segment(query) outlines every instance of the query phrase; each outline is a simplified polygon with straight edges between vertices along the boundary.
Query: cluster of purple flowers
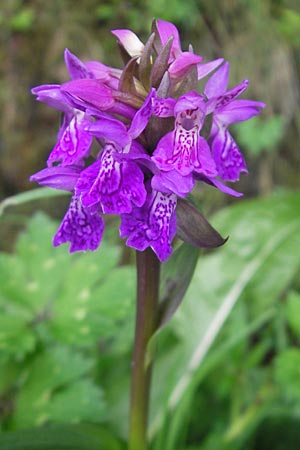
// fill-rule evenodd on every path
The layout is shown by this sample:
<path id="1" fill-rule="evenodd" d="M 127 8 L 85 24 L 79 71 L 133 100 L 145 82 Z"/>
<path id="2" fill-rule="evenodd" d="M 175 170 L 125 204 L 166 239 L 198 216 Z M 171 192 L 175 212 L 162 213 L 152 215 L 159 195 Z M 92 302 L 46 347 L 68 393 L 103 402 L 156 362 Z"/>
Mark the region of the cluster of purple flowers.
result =
<path id="1" fill-rule="evenodd" d="M 264 104 L 256 101 L 236 99 L 248 86 L 247 80 L 228 90 L 229 63 L 219 59 L 204 63 L 201 56 L 194 54 L 192 49 L 182 51 L 178 30 L 172 23 L 157 19 L 153 25 L 153 32 L 144 45 L 131 30 L 113 30 L 126 63 L 122 70 L 106 66 L 98 61 L 82 62 L 68 50 L 65 51 L 65 62 L 72 80 L 60 85 L 44 85 L 36 87 L 32 90 L 39 100 L 63 112 L 63 122 L 58 135 L 58 140 L 47 161 L 47 167 L 30 178 L 42 185 L 73 192 L 69 208 L 54 238 L 54 246 L 70 241 L 70 251 L 95 250 L 100 244 L 104 228 L 103 214 L 119 214 L 121 219 L 120 236 L 127 239 L 127 245 L 141 251 L 150 246 L 161 261 L 165 261 L 172 252 L 171 244 L 176 232 L 176 206 L 178 197 L 186 197 L 192 190 L 196 181 L 205 182 L 231 195 L 240 195 L 221 181 L 238 181 L 241 172 L 247 172 L 245 161 L 236 143 L 228 130 L 228 125 L 251 118 L 259 113 Z M 211 73 L 201 92 L 197 92 L 199 81 Z"/>

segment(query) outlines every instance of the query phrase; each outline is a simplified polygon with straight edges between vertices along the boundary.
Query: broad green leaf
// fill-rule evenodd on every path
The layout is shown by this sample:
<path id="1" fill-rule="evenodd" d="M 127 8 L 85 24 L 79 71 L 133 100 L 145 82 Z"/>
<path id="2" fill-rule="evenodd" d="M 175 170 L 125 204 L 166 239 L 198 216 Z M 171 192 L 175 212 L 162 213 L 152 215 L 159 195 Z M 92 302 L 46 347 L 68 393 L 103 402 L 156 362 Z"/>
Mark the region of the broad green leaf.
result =
<path id="1" fill-rule="evenodd" d="M 64 342 L 80 345 L 94 344 L 97 339 L 115 336 L 119 339 L 118 331 L 125 320 L 132 324 L 133 302 L 135 294 L 135 273 L 133 267 L 116 267 L 120 256 L 119 247 L 103 241 L 99 251 L 70 255 L 66 246 L 54 248 L 51 241 L 58 225 L 39 212 L 28 223 L 28 227 L 18 238 L 16 246 L 16 254 L 12 255 L 4 253 L 0 254 L 0 307 L 4 323 L 8 314 L 7 324 L 14 315 L 18 321 L 14 329 L 19 341 L 23 343 L 18 350 L 29 349 L 27 337 L 40 322 L 48 323 L 50 332 L 54 332 L 55 337 Z M 131 333 L 126 333 L 128 337 L 126 351 L 131 339 Z M 18 345 L 14 345 L 10 354 L 17 350 Z M 121 339 L 120 346 L 124 348 L 125 342 Z M 26 332 L 21 329 L 21 324 Z"/>
<path id="2" fill-rule="evenodd" d="M 55 303 L 53 311 L 54 316 L 53 329 L 55 335 L 65 342 L 81 345 L 92 343 L 99 339 L 112 338 L 117 339 L 123 324 L 128 322 L 133 326 L 132 322 L 134 310 L 133 306 L 135 294 L 135 271 L 133 267 L 127 266 L 114 268 L 107 276 L 101 279 L 93 289 L 83 283 L 80 289 L 73 289 L 79 281 L 80 285 L 84 279 L 84 273 L 87 272 L 88 279 L 88 265 L 86 268 L 82 267 L 82 271 L 77 274 L 71 273 L 74 278 L 74 285 L 66 284 L 67 291 L 62 293 Z M 110 262 L 108 258 L 104 267 L 109 270 Z M 125 336 L 125 341 L 128 342 L 127 337 L 131 340 L 132 332 Z M 74 290 L 70 296 L 69 289 Z M 124 340 L 124 336 L 121 332 L 121 339 Z M 83 279 L 78 281 L 78 276 Z"/>
<path id="3" fill-rule="evenodd" d="M 280 353 L 275 359 L 274 364 L 274 376 L 275 380 L 279 386 L 281 391 L 282 395 L 293 401 L 293 400 L 299 402 L 300 396 L 300 350 L 297 348 L 290 348 Z"/>
<path id="4" fill-rule="evenodd" d="M 297 273 L 300 263 L 300 233 L 300 193 L 285 193 L 261 200 L 246 201 L 222 211 L 212 219 L 213 224 L 225 235 L 231 235 L 225 246 L 200 259 L 197 265 L 195 273 L 183 303 L 169 326 L 178 335 L 179 343 L 157 362 L 154 380 L 154 396 L 157 400 L 153 405 L 154 417 L 151 426 L 152 433 L 158 428 L 164 413 L 159 405 L 166 402 L 170 412 L 176 407 L 191 386 L 208 351 L 238 300 L 242 297 L 253 307 L 252 314 L 253 318 L 275 302 Z"/>
<path id="5" fill-rule="evenodd" d="M 23 286 L 23 294 L 28 306 L 34 314 L 39 313 L 44 306 L 50 304 L 57 294 L 58 289 L 64 278 L 65 272 L 62 268 L 68 269 L 71 265 L 74 259 L 70 258 L 66 248 L 62 247 L 54 249 L 52 244 L 52 240 L 57 228 L 57 224 L 49 220 L 43 213 L 37 213 L 29 222 L 26 231 L 20 234 L 16 244 L 16 253 L 15 258 L 18 259 L 19 264 L 23 264 L 23 269 L 25 278 L 25 282 Z"/>
<path id="6" fill-rule="evenodd" d="M 14 311 L 18 309 L 18 313 L 23 317 L 29 320 L 32 318 L 33 314 L 29 305 L 28 304 L 28 298 L 25 292 L 28 292 L 28 296 L 35 288 L 35 284 L 28 280 L 26 273 L 26 268 L 22 261 L 14 255 L 0 253 L 0 305 L 1 309 Z"/>
<path id="7" fill-rule="evenodd" d="M 161 327 L 167 323 L 175 313 L 181 302 L 185 294 L 194 273 L 199 253 L 198 249 L 187 244 L 183 243 L 178 249 L 176 249 L 171 258 L 162 265 L 160 285 L 160 303 L 159 326 Z"/>
<path id="8" fill-rule="evenodd" d="M 76 404 L 76 395 L 74 391 L 70 390 L 73 382 L 75 382 L 89 371 L 93 367 L 93 362 L 80 354 L 67 348 L 62 347 L 50 348 L 47 353 L 43 353 L 36 357 L 31 366 L 28 367 L 28 376 L 17 397 L 16 408 L 14 415 L 14 427 L 26 427 L 41 424 L 51 416 L 51 408 L 54 407 L 52 401 L 59 403 L 59 399 L 65 389 L 69 390 L 67 396 L 69 400 L 72 393 Z M 70 417 L 66 416 L 63 420 L 68 421 Z"/>
<path id="9" fill-rule="evenodd" d="M 99 423 L 106 419 L 106 405 L 104 401 L 102 390 L 98 387 L 90 380 L 82 379 L 69 385 L 64 389 L 56 393 L 46 409 L 46 414 L 43 419 L 57 422 L 78 422 L 87 421 Z"/>
<path id="10" fill-rule="evenodd" d="M 110 431 L 100 426 L 88 425 L 52 425 L 52 426 L 36 428 L 14 432 L 0 433 L 0 446 L 1 450 L 120 450 L 125 449 L 120 442 Z"/>
<path id="11" fill-rule="evenodd" d="M 300 339 L 300 295 L 297 291 L 293 291 L 291 292 L 290 292 L 286 300 L 285 310 L 285 315 L 288 323 L 290 327 L 296 338 Z"/>
<path id="12" fill-rule="evenodd" d="M 27 353 L 33 350 L 36 342 L 36 338 L 34 334 L 27 323 L 21 318 L 10 315 L 4 315 L 0 314 L 0 358 L 2 359 L 5 357 L 12 357 L 21 359 Z"/>

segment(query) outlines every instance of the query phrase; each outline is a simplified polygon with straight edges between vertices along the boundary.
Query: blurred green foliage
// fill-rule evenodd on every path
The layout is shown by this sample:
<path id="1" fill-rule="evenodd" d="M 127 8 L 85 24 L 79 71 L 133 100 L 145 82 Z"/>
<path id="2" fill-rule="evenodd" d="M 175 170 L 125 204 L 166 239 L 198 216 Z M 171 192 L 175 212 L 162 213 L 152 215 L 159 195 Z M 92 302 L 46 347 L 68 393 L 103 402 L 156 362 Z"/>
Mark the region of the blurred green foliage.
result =
<path id="1" fill-rule="evenodd" d="M 282 192 L 261 200 L 244 201 L 224 209 L 211 218 L 213 225 L 225 235 L 230 234 L 228 244 L 216 251 L 202 254 L 197 264 L 194 276 L 182 304 L 172 319 L 156 336 L 157 355 L 153 383 L 150 429 L 152 450 L 245 450 L 265 450 L 266 435 L 260 431 L 262 426 L 271 428 L 282 416 L 290 433 L 288 450 L 296 450 L 300 399 L 299 385 L 300 301 L 299 268 L 300 194 Z M 66 246 L 52 248 L 51 239 L 58 225 L 40 213 L 32 217 L 26 229 L 18 238 L 14 253 L 0 253 L 0 413 L 4 442 L 10 442 L 9 430 L 22 430 L 35 426 L 63 423 L 94 423 L 99 434 L 113 432 L 118 439 L 126 440 L 131 350 L 134 324 L 135 266 L 123 262 L 122 250 L 111 237 L 118 232 L 113 223 L 108 226 L 108 232 L 99 252 L 69 255 Z M 8 450 L 30 450 L 25 439 L 23 446 L 6 446 Z M 282 439 L 278 438 L 274 450 L 282 449 Z M 119 448 L 113 440 L 105 449 Z M 12 434 L 11 443 L 19 435 Z"/>

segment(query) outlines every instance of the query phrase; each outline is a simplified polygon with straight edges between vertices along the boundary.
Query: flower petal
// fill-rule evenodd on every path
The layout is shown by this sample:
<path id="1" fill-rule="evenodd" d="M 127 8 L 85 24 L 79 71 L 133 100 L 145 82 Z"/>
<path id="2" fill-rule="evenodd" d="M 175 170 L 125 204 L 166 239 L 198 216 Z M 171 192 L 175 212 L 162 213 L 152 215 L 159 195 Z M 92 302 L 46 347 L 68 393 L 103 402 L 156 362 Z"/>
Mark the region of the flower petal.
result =
<path id="1" fill-rule="evenodd" d="M 76 99 L 80 99 L 79 106 L 85 105 L 87 107 L 90 105 L 95 107 L 102 111 L 108 110 L 114 105 L 114 101 L 111 89 L 103 84 L 97 80 L 89 79 L 80 79 L 76 80 L 70 81 L 61 85 L 61 91 L 70 95 L 73 99 L 76 104 Z"/>
<path id="2" fill-rule="evenodd" d="M 141 251 L 145 250 L 147 247 L 151 247 L 158 257 L 161 262 L 165 261 L 172 253 L 171 243 L 176 233 L 176 217 L 175 213 L 176 201 L 176 196 L 172 194 L 164 194 L 157 191 L 153 191 L 148 194 L 145 204 L 140 208 L 134 208 L 131 214 L 125 214 L 121 215 L 121 220 L 120 233 L 121 237 L 128 237 L 126 244 L 129 246 Z"/>
<path id="3" fill-rule="evenodd" d="M 176 100 L 172 98 L 158 98 L 158 97 L 154 99 L 153 104 L 153 113 L 155 116 L 162 117 L 170 117 L 174 116 L 174 107 L 176 103 Z"/>
<path id="4" fill-rule="evenodd" d="M 140 56 L 144 48 L 144 45 L 140 40 L 135 33 L 128 29 L 117 29 L 111 31 L 118 39 L 120 43 L 127 52 L 131 57 Z"/>
<path id="5" fill-rule="evenodd" d="M 94 78 L 93 74 L 88 69 L 82 61 L 67 49 L 65 49 L 64 55 L 65 61 L 65 63 L 68 69 L 71 79 L 73 79 Z"/>
<path id="6" fill-rule="evenodd" d="M 197 65 L 197 69 L 198 79 L 199 80 L 203 78 L 208 75 L 208 74 L 219 66 L 224 60 L 223 58 L 220 58 L 213 60 L 206 63 L 200 63 Z"/>
<path id="7" fill-rule="evenodd" d="M 151 181 L 151 185 L 153 189 L 165 193 L 171 193 L 175 194 L 180 197 L 186 197 L 192 190 L 194 186 L 194 178 L 192 174 L 189 174 L 185 176 L 180 175 L 175 169 L 171 171 L 165 172 L 162 171 L 155 175 L 153 177 Z"/>
<path id="8" fill-rule="evenodd" d="M 175 59 L 177 55 L 181 53 L 181 46 L 179 33 L 175 25 L 170 22 L 159 19 L 156 20 L 156 25 L 162 46 L 163 48 L 167 42 L 170 38 L 171 37 L 173 37 L 173 39 L 170 58 L 171 58 L 171 61 Z"/>
<path id="9" fill-rule="evenodd" d="M 226 126 L 236 122 L 243 121 L 247 120 L 260 113 L 261 112 L 261 108 L 265 107 L 265 103 L 255 101 L 247 100 L 234 100 L 229 103 L 219 110 L 216 117 L 217 122 L 226 125 Z"/>
<path id="10" fill-rule="evenodd" d="M 181 52 L 176 58 L 169 67 L 168 71 L 172 80 L 180 80 L 184 78 L 190 71 L 194 66 L 198 64 L 202 61 L 202 57 L 193 53 L 189 52 Z"/>
<path id="11" fill-rule="evenodd" d="M 92 141 L 91 135 L 85 131 L 85 128 L 89 122 L 82 112 L 78 112 L 72 119 L 62 134 L 56 145 L 50 154 L 47 163 L 49 167 L 55 162 L 61 162 L 62 166 L 71 165 L 83 159 L 88 154 Z"/>
<path id="12" fill-rule="evenodd" d="M 112 117 L 103 117 L 98 120 L 94 122 L 89 122 L 86 127 L 85 130 L 94 136 L 101 139 L 103 138 L 107 141 L 110 141 L 115 143 L 122 148 L 130 143 L 130 138 L 127 131 L 126 126 L 120 121 Z"/>
<path id="13" fill-rule="evenodd" d="M 153 100 L 155 96 L 155 89 L 151 89 L 151 90 L 142 106 L 137 112 L 133 118 L 129 129 L 128 132 L 132 139 L 136 139 L 144 130 L 145 129 L 152 114 L 152 106 Z"/>
<path id="14" fill-rule="evenodd" d="M 235 181 L 239 180 L 240 174 L 242 172 L 248 172 L 245 161 L 236 143 L 226 128 L 220 128 L 213 141 L 212 146 L 213 156 L 216 163 L 217 168 L 219 176 L 225 181 Z"/>
<path id="15" fill-rule="evenodd" d="M 99 247 L 104 229 L 104 222 L 101 216 L 97 214 L 91 214 L 88 209 L 87 209 L 82 206 L 80 201 L 77 197 L 73 197 L 69 208 L 62 222 L 53 239 L 53 245 L 57 246 L 70 241 L 70 252 L 80 251 L 95 250 Z"/>
<path id="16" fill-rule="evenodd" d="M 65 167 L 59 166 L 57 167 L 52 167 L 44 169 L 34 174 L 30 178 L 30 182 L 36 182 L 42 186 L 50 187 L 55 189 L 64 190 L 72 192 L 82 170 L 82 168 L 78 166 L 69 166 Z"/>
<path id="17" fill-rule="evenodd" d="M 118 214 L 131 212 L 133 205 L 142 206 L 146 198 L 146 191 L 144 185 L 144 175 L 142 171 L 136 163 L 127 159 L 120 162 L 113 157 L 116 152 L 115 147 L 111 144 L 107 144 L 102 154 L 101 159 L 97 161 L 82 172 L 75 189 L 76 194 L 81 196 L 82 205 L 89 207 L 97 204 L 101 204 L 103 212 L 107 214 Z"/>
<path id="18" fill-rule="evenodd" d="M 208 99 L 215 97 L 220 96 L 225 93 L 228 85 L 229 71 L 229 67 L 230 67 L 228 62 L 225 62 L 218 70 L 218 71 L 211 76 L 207 82 L 204 89 L 204 92 Z"/>
<path id="19" fill-rule="evenodd" d="M 204 176 L 200 174 L 195 174 L 195 178 L 196 180 L 204 182 L 218 189 L 222 192 L 229 195 L 236 197 L 240 197 L 244 195 L 241 193 L 235 190 L 224 184 L 219 180 L 216 178 L 212 178 Z"/>
<path id="20" fill-rule="evenodd" d="M 174 130 L 176 131 L 167 134 L 160 140 L 153 154 L 152 158 L 160 170 L 165 171 L 170 171 L 175 170 L 180 173 L 181 176 L 186 176 L 195 171 L 208 176 L 214 176 L 217 174 L 214 160 L 211 155 L 210 149 L 207 143 L 203 137 L 199 136 L 199 130 L 196 126 L 189 130 L 179 126 Z"/>
<path id="21" fill-rule="evenodd" d="M 32 94 L 37 95 L 37 100 L 42 102 L 55 109 L 65 112 L 70 111 L 72 107 L 71 103 L 67 97 L 60 89 L 60 85 L 41 85 L 35 87 L 31 89 Z"/>

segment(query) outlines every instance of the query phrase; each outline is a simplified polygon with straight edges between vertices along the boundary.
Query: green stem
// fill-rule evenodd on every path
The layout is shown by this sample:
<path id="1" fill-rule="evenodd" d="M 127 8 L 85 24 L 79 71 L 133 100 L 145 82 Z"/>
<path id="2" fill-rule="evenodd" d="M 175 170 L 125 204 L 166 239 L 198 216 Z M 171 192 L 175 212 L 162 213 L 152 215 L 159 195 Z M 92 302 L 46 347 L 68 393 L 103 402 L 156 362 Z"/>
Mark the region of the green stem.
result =
<path id="1" fill-rule="evenodd" d="M 131 385 L 130 418 L 129 423 L 129 450 L 147 450 L 147 427 L 149 402 L 152 363 L 147 358 L 147 347 L 150 339 L 156 330 L 160 264 L 156 256 L 150 248 L 142 252 L 137 252 L 137 300 L 136 323 L 132 366 Z"/>

